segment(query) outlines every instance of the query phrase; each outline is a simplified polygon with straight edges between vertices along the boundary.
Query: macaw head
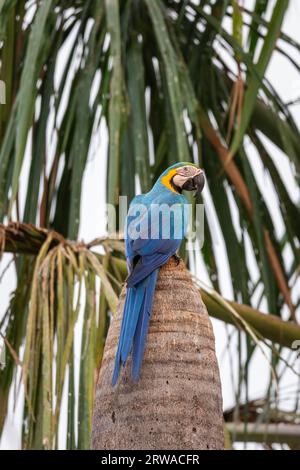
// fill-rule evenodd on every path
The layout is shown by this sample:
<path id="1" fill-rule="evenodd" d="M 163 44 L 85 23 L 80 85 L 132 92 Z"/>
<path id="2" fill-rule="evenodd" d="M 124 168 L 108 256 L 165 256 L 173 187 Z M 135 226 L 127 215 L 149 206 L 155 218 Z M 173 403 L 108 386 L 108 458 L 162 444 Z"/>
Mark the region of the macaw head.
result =
<path id="1" fill-rule="evenodd" d="M 202 192 L 205 182 L 203 170 L 194 164 L 187 162 L 180 162 L 182 163 L 177 163 L 168 168 L 160 177 L 160 182 L 165 186 L 172 190 L 173 192 L 180 193 L 184 190 L 189 191 L 195 191 L 197 195 Z"/>

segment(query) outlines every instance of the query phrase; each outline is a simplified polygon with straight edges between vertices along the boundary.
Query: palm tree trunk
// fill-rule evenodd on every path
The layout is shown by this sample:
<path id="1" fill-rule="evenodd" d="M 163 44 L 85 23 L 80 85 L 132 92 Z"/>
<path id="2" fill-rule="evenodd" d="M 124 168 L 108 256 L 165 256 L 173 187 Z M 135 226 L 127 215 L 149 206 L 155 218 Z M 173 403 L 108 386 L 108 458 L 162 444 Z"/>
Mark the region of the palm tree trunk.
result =
<path id="1" fill-rule="evenodd" d="M 178 266 L 173 258 L 161 268 L 156 289 L 152 315 L 140 380 L 138 384 L 132 383 L 130 376 L 130 361 L 121 372 L 119 382 L 115 388 L 110 385 L 125 293 L 125 288 L 121 294 L 117 317 L 112 321 L 106 343 L 103 360 L 96 389 L 92 436 L 92 448 L 97 449 L 151 449 L 155 450 L 180 449 L 224 449 L 221 385 L 215 351 L 213 330 L 206 308 L 200 298 L 198 289 L 194 286 L 190 275 L 182 261 Z"/>

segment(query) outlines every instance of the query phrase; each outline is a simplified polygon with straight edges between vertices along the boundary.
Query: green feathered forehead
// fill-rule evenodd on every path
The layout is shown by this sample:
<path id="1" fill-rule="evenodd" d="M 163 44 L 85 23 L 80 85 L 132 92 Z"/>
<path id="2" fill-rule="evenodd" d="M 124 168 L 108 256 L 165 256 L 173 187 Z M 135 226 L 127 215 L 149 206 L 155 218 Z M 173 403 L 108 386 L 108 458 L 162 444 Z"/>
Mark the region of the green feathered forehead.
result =
<path id="1" fill-rule="evenodd" d="M 199 168 L 199 166 L 193 163 L 189 162 L 178 162 L 167 168 L 161 175 L 161 177 L 162 177 L 168 174 L 170 170 L 177 168 L 180 168 L 186 166 L 192 166 L 198 168 Z"/>
<path id="2" fill-rule="evenodd" d="M 180 162 L 175 164 L 170 167 L 169 168 L 169 169 L 182 167 L 185 166 L 193 166 L 198 168 L 198 165 L 195 164 L 191 162 Z"/>

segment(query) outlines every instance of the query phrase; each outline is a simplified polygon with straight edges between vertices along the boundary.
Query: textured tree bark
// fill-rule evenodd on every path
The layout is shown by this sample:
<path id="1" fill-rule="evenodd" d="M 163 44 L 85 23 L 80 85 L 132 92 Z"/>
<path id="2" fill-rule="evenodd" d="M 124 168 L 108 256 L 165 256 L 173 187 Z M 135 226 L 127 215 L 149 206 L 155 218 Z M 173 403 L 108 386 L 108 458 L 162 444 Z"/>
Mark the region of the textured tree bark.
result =
<path id="1" fill-rule="evenodd" d="M 215 354 L 214 336 L 210 320 L 205 307 L 189 273 L 182 262 L 178 265 L 172 257 L 167 264 L 161 268 L 156 288 L 153 308 L 140 381 L 136 384 L 132 382 L 130 374 L 131 368 L 130 360 L 122 370 L 118 384 L 112 389 L 111 382 L 115 355 L 125 294 L 125 287 L 122 292 L 117 317 L 112 321 L 106 342 L 103 360 L 96 389 L 92 436 L 92 449 L 133 449 L 174 450 L 223 449 L 224 443 L 221 387 L 218 366 Z"/>

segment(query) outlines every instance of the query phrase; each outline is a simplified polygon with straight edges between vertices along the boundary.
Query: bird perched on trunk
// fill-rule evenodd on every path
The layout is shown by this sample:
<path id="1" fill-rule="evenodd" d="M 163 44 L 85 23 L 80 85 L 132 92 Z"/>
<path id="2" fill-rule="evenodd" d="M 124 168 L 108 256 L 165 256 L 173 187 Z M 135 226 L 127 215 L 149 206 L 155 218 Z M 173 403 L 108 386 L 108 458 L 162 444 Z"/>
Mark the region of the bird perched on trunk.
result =
<path id="1" fill-rule="evenodd" d="M 169 167 L 159 178 L 149 193 L 135 197 L 130 205 L 126 222 L 125 239 L 125 248 L 128 272 L 127 285 L 127 290 L 119 339 L 115 360 L 115 364 L 112 381 L 113 386 L 117 382 L 121 365 L 126 363 L 128 356 L 132 351 L 132 379 L 138 381 L 142 362 L 148 328 L 151 316 L 153 299 L 159 268 L 168 261 L 171 256 L 175 255 L 186 233 L 188 218 L 188 201 L 182 193 L 183 190 L 194 191 L 199 194 L 203 189 L 205 181 L 203 171 L 194 164 L 182 162 Z"/>

